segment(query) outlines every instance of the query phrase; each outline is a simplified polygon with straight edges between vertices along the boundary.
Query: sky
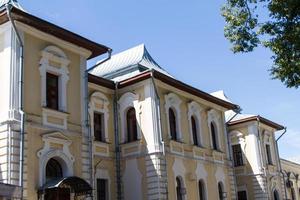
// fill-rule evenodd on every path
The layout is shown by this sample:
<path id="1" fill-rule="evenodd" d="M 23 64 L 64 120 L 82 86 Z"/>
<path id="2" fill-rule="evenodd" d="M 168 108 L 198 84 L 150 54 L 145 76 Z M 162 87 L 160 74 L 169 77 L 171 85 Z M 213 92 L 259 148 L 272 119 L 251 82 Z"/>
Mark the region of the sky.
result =
<path id="1" fill-rule="evenodd" d="M 179 0 L 111 0 L 107 1 L 99 0 L 78 0 L 74 1 L 68 0 L 19 0 L 19 2 L 26 11 L 32 14 L 113 49 L 114 54 L 140 44 L 144 43 L 152 56 L 162 67 L 175 77 L 180 80 L 209 93 L 219 90 L 224 90 L 227 96 L 235 103 L 241 106 L 244 114 L 258 114 L 287 127 L 287 132 L 279 142 L 279 149 L 281 157 L 300 162 L 300 104 L 300 89 L 288 89 L 278 80 L 271 80 L 269 69 L 272 64 L 271 54 L 267 49 L 259 48 L 254 52 L 246 54 L 233 54 L 230 50 L 230 43 L 225 39 L 223 30 L 225 22 L 220 14 L 220 9 L 225 0 L 200 1 L 196 0 L 183 1 Z M 89 62 L 90 66 L 97 61 L 93 60 Z M 281 134 L 277 132 L 277 137 Z"/>

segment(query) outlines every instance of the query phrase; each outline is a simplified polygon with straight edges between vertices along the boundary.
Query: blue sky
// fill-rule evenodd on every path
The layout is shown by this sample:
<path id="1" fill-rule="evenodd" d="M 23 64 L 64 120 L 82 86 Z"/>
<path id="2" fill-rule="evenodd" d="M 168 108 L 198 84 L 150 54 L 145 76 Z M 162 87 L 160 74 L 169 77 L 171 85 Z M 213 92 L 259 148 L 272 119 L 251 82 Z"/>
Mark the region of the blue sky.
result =
<path id="1" fill-rule="evenodd" d="M 220 8 L 224 0 L 203 1 L 195 0 L 186 1 L 174 0 L 128 0 L 124 1 L 116 0 L 103 1 L 95 0 L 74 1 L 68 0 L 18 0 L 24 9 L 32 14 L 112 48 L 115 53 L 145 42 L 147 48 L 155 60 L 175 77 L 189 84 L 207 92 L 212 92 L 222 89 L 231 100 L 243 108 L 243 113 L 259 114 L 276 122 L 288 126 L 288 132 L 280 141 L 279 145 L 281 157 L 287 158 L 300 159 L 300 108 L 299 104 L 300 96 L 299 89 L 287 89 L 279 80 L 271 80 L 268 70 L 272 63 L 270 59 L 271 55 L 268 50 L 261 48 L 252 53 L 246 54 L 233 54 L 230 50 L 230 45 L 223 35 L 224 20 L 220 15 Z"/>

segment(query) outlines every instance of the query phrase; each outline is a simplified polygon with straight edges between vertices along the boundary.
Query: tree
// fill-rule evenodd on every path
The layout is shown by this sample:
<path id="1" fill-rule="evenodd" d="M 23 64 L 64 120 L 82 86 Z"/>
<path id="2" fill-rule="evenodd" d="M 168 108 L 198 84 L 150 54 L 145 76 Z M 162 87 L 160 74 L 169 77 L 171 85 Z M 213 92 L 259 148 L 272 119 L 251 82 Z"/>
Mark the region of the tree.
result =
<path id="1" fill-rule="evenodd" d="M 226 0 L 226 4 L 222 8 L 222 15 L 227 23 L 224 29 L 225 37 L 232 43 L 232 51 L 236 53 L 240 52 L 244 53 L 253 51 L 257 46 L 261 45 L 271 50 L 273 54 L 272 58 L 273 62 L 270 71 L 272 78 L 281 80 L 288 88 L 294 87 L 297 88 L 300 86 L 300 0 Z"/>

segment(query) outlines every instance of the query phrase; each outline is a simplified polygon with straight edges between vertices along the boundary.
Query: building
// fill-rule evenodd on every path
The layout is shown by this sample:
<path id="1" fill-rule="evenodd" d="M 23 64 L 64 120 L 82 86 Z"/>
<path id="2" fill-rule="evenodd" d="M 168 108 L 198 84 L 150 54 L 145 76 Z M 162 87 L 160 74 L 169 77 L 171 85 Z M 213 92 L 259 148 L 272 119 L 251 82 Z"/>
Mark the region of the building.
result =
<path id="1" fill-rule="evenodd" d="M 300 198 L 300 186 L 299 179 L 300 169 L 300 165 L 297 163 L 289 161 L 290 160 L 281 159 L 281 162 L 284 179 L 284 183 L 286 188 L 286 191 L 287 199 L 294 200 L 299 200 Z"/>
<path id="2" fill-rule="evenodd" d="M 34 16 L 24 11 L 17 1 L 8 1 L 2 0 L 0 6 L 0 50 L 1 76 L 0 91 L 4 94 L 0 101 L 0 120 L 1 124 L 0 141 L 0 199 L 70 199 L 126 200 L 141 199 L 213 200 L 218 199 L 285 199 L 285 190 L 291 197 L 292 187 L 284 187 L 293 185 L 297 196 L 299 190 L 297 184 L 298 165 L 279 159 L 274 133 L 284 127 L 263 117 L 238 114 L 239 106 L 229 101 L 222 92 L 209 94 L 182 82 L 173 77 L 153 59 L 143 44 L 111 56 L 111 49 Z M 87 71 L 87 60 L 105 54 L 109 56 Z"/>

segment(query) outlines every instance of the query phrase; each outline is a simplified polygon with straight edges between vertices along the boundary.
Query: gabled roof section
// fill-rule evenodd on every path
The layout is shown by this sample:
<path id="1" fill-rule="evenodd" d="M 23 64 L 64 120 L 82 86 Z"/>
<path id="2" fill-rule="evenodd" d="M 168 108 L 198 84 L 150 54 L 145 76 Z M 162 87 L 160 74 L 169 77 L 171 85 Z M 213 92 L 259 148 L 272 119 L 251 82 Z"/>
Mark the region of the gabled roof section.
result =
<path id="1" fill-rule="evenodd" d="M 156 63 L 156 62 L 151 56 L 143 43 L 139 45 L 119 53 L 112 56 L 110 60 L 100 65 L 90 72 L 91 73 L 97 76 L 120 81 L 135 76 L 144 71 L 153 69 L 159 72 L 171 77 L 172 76 Z"/>
<path id="2" fill-rule="evenodd" d="M 5 5 L 8 4 L 10 4 L 12 6 L 24 11 L 24 10 L 20 5 L 17 0 L 0 0 L 0 10 L 5 9 Z"/>
<path id="3" fill-rule="evenodd" d="M 237 113 L 237 112 L 233 110 L 228 110 L 230 111 L 226 111 L 225 114 L 226 121 L 229 126 L 248 122 L 253 121 L 259 121 L 277 130 L 283 130 L 284 128 L 283 126 L 265 118 L 260 116 L 261 115 L 245 114 Z M 224 91 L 218 91 L 210 94 L 212 95 L 227 102 L 231 102 L 227 96 L 225 95 Z"/>

